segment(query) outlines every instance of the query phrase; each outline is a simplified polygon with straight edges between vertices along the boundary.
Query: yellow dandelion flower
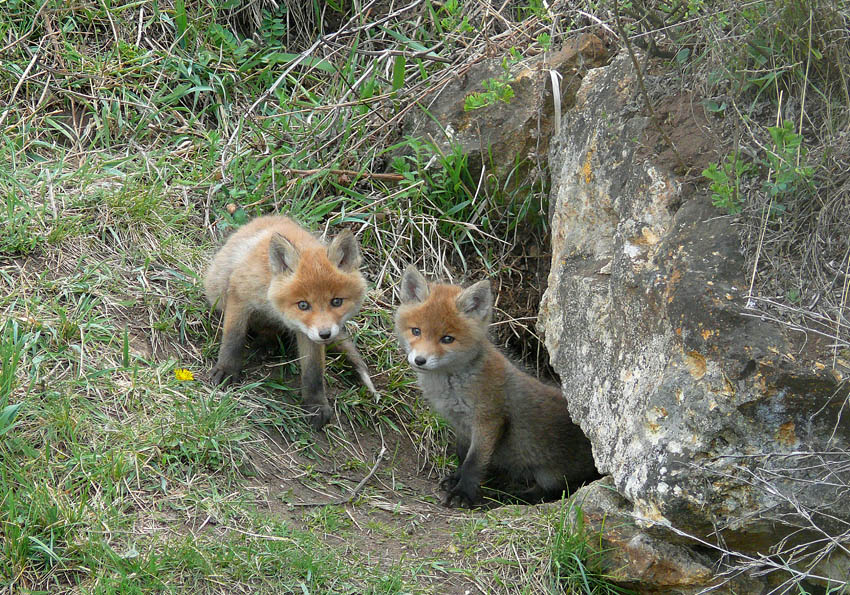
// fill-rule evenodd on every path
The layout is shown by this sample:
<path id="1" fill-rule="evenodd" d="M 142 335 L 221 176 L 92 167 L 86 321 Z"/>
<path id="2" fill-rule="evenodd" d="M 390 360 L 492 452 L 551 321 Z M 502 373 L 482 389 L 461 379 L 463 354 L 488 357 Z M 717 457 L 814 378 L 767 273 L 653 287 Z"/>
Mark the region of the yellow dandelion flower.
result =
<path id="1" fill-rule="evenodd" d="M 193 374 L 190 370 L 186 369 L 175 369 L 175 375 L 178 381 L 189 381 L 194 380 Z"/>

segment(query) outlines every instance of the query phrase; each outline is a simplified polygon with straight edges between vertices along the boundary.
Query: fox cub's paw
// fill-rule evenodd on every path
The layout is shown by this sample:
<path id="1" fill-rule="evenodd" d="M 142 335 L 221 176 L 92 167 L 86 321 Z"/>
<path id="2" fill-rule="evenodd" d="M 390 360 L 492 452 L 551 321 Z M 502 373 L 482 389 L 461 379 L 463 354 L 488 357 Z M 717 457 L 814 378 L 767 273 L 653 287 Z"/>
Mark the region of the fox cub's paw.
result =
<path id="1" fill-rule="evenodd" d="M 445 492 L 449 492 L 453 490 L 457 484 L 460 476 L 459 470 L 456 470 L 442 479 L 439 484 L 440 489 Z"/>
<path id="2" fill-rule="evenodd" d="M 444 492 L 441 501 L 442 505 L 452 508 L 457 507 L 474 508 L 480 501 L 480 491 L 479 487 L 468 482 L 464 482 L 460 475 L 460 471 L 456 471 L 440 481 L 440 487 Z"/>
<path id="3" fill-rule="evenodd" d="M 309 417 L 311 425 L 314 431 L 320 430 L 330 419 L 332 412 L 332 408 L 326 404 L 324 405 L 305 405 L 304 408 Z"/>
<path id="4" fill-rule="evenodd" d="M 240 378 L 240 370 L 234 367 L 217 364 L 211 369 L 210 380 L 211 384 L 215 386 L 221 385 L 223 388 L 228 386 L 234 382 L 238 382 Z"/>

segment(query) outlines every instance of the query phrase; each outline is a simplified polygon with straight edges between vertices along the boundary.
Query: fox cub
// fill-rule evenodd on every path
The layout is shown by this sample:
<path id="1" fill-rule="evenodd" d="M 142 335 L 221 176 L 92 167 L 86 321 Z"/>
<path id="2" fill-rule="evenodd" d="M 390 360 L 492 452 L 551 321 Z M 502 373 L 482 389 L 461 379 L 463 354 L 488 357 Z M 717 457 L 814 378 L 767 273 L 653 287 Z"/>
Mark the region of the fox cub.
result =
<path id="1" fill-rule="evenodd" d="M 430 284 L 414 267 L 408 267 L 400 281 L 401 305 L 396 314 L 396 331 L 412 368 L 416 371 L 419 385 L 429 403 L 455 429 L 459 468 L 441 481 L 443 504 L 449 506 L 472 506 L 480 501 L 482 482 L 488 479 L 520 489 L 516 495 L 528 501 L 557 496 L 569 485 L 573 487 L 597 476 L 589 441 L 570 417 L 565 399 L 558 389 L 544 384 L 515 367 L 487 338 L 487 329 L 491 316 L 493 299 L 488 281 L 481 281 L 467 288 L 444 284 Z"/>
<path id="2" fill-rule="evenodd" d="M 327 422 L 331 414 L 324 387 L 325 346 L 335 341 L 353 363 L 362 381 L 372 393 L 376 393 L 363 360 L 344 328 L 345 323 L 358 312 L 365 294 L 366 284 L 359 271 L 360 251 L 357 241 L 349 230 L 342 231 L 327 247 L 290 218 L 279 216 L 265 216 L 254 220 L 237 230 L 215 255 L 205 277 L 205 290 L 208 301 L 223 313 L 223 335 L 217 363 L 212 370 L 211 381 L 215 384 L 237 380 L 242 367 L 242 350 L 249 327 L 260 332 L 279 332 L 286 330 L 295 333 L 302 373 L 302 395 L 305 408 L 313 414 L 312 423 L 317 430 Z"/>

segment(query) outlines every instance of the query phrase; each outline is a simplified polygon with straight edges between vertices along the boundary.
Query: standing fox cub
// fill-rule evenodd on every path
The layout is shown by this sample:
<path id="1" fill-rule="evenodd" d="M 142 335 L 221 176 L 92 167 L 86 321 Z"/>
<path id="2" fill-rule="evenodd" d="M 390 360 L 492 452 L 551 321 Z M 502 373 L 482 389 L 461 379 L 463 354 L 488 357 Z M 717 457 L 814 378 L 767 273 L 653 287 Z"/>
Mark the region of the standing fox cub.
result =
<path id="1" fill-rule="evenodd" d="M 488 281 L 481 281 L 466 289 L 454 285 L 430 284 L 414 267 L 408 267 L 401 280 L 401 304 L 396 315 L 396 332 L 418 377 L 418 384 L 432 407 L 450 423 L 456 433 L 459 468 L 440 482 L 444 491 L 443 504 L 472 506 L 480 500 L 480 485 L 488 478 L 523 488 L 519 496 L 528 501 L 560 495 L 569 482 L 571 488 L 597 476 L 589 441 L 570 417 L 565 399 L 558 389 L 544 384 L 515 367 L 486 337 L 494 300 Z"/>
<path id="2" fill-rule="evenodd" d="M 302 396 L 305 408 L 313 414 L 312 425 L 318 430 L 329 420 L 331 410 L 325 395 L 324 380 L 325 346 L 336 341 L 354 365 L 362 381 L 372 393 L 376 394 L 364 362 L 344 328 L 345 322 L 358 312 L 365 294 L 366 284 L 359 271 L 360 259 L 359 245 L 349 230 L 342 231 L 327 247 L 290 218 L 279 216 L 265 216 L 248 223 L 233 234 L 215 256 L 205 276 L 206 296 L 210 303 L 223 312 L 223 335 L 217 363 L 212 370 L 211 379 L 213 384 L 237 380 L 242 367 L 242 350 L 248 328 L 277 332 L 288 330 L 295 333 L 302 373 Z"/>

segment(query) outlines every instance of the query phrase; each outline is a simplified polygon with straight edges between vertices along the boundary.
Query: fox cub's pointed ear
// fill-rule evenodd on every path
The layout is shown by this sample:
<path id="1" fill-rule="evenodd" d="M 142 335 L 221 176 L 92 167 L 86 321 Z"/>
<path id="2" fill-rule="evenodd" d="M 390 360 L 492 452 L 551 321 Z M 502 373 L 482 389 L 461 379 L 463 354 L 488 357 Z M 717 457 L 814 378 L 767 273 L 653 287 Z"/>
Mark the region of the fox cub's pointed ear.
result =
<path id="1" fill-rule="evenodd" d="M 350 272 L 357 270 L 361 264 L 360 246 L 350 229 L 345 229 L 333 239 L 327 250 L 329 261 L 342 270 Z"/>
<path id="2" fill-rule="evenodd" d="M 270 239 L 269 250 L 269 261 L 271 270 L 273 274 L 278 274 L 290 271 L 294 272 L 298 265 L 300 259 L 300 255 L 298 251 L 292 243 L 279 233 L 274 233 Z"/>
<path id="3" fill-rule="evenodd" d="M 493 298 L 489 281 L 485 280 L 476 283 L 461 292 L 456 301 L 458 309 L 464 314 L 479 320 L 488 320 L 491 314 L 493 303 Z"/>
<path id="4" fill-rule="evenodd" d="M 413 265 L 409 265 L 405 270 L 401 279 L 400 288 L 401 303 L 418 302 L 423 302 L 428 297 L 429 293 L 428 284 L 425 278 Z"/>

